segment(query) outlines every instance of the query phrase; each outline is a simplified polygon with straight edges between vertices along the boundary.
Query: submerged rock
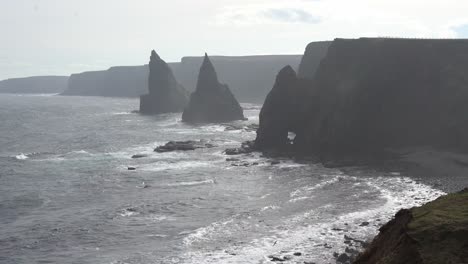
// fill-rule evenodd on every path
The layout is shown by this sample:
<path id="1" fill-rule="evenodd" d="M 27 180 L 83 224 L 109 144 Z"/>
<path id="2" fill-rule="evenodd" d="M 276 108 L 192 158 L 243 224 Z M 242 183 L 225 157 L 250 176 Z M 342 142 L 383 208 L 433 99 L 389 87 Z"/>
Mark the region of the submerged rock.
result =
<path id="1" fill-rule="evenodd" d="M 253 141 L 247 141 L 242 143 L 241 147 L 237 148 L 229 148 L 224 151 L 225 154 L 228 155 L 235 155 L 246 154 L 254 152 L 255 150 Z"/>
<path id="2" fill-rule="evenodd" d="M 420 207 L 402 210 L 397 213 L 395 218 L 382 227 L 379 234 L 364 253 L 360 255 L 354 263 L 359 264 L 387 264 L 412 263 L 416 264 L 437 263 L 468 263 L 468 188 L 461 192 L 447 195 Z"/>
<path id="3" fill-rule="evenodd" d="M 162 146 L 157 147 L 154 151 L 159 153 L 175 151 L 189 151 L 197 149 L 206 148 L 212 148 L 216 146 L 203 140 L 197 141 L 188 140 L 190 141 L 171 141 Z"/>
<path id="4" fill-rule="evenodd" d="M 140 96 L 140 113 L 145 114 L 157 114 L 175 112 L 182 112 L 188 103 L 188 93 L 181 85 L 177 83 L 172 71 L 169 67 L 166 62 L 162 60 L 154 50 L 152 50 L 149 66 L 149 75 L 148 84 L 149 94 Z"/>
<path id="5" fill-rule="evenodd" d="M 209 59 L 207 54 L 206 54 L 202 65 L 200 71 L 197 84 L 196 91 L 192 93 L 188 107 L 184 111 L 182 117 L 182 121 L 190 123 L 212 123 L 227 122 L 237 120 L 244 120 L 243 111 L 240 105 L 232 93 L 227 85 L 219 83 L 215 68 Z"/>

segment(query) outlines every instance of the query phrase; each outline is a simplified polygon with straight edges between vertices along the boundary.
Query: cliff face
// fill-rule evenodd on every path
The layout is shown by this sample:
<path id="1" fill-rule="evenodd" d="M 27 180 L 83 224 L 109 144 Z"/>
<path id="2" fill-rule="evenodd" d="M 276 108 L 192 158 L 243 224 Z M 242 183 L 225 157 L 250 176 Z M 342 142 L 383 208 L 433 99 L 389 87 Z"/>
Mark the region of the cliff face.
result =
<path id="1" fill-rule="evenodd" d="M 467 149 L 468 145 L 468 118 L 466 114 L 468 110 L 468 79 L 466 75 L 468 68 L 468 41 L 458 40 L 416 40 L 394 39 L 361 39 L 357 40 L 337 40 L 330 46 L 328 54 L 322 62 L 314 78 L 311 88 L 312 103 L 308 118 L 306 144 L 326 154 L 349 154 L 378 152 L 388 148 L 426 145 Z"/>
<path id="2" fill-rule="evenodd" d="M 304 117 L 303 129 L 304 137 L 299 147 L 302 151 L 317 154 L 325 158 L 332 158 L 338 156 L 373 155 L 389 148 L 396 148 L 412 146 L 432 146 L 468 150 L 468 103 L 468 79 L 466 75 L 468 68 L 468 40 L 422 40 L 400 39 L 361 39 L 351 40 L 337 39 L 330 46 L 326 55 L 308 86 L 307 113 Z M 302 66 L 309 60 L 305 55 Z M 299 71 L 306 75 L 306 68 Z"/>
<path id="3" fill-rule="evenodd" d="M 16 78 L 0 81 L 0 93 L 22 93 L 26 94 L 31 93 L 61 93 L 66 89 L 69 76 L 38 76 L 36 77 Z"/>
<path id="4" fill-rule="evenodd" d="M 316 71 L 319 66 L 321 61 L 327 54 L 328 49 L 331 43 L 330 41 L 324 41 L 322 42 L 313 42 L 307 45 L 304 55 L 299 66 L 298 77 L 304 79 L 313 79 Z"/>
<path id="5" fill-rule="evenodd" d="M 182 112 L 188 103 L 188 93 L 182 86 L 178 84 L 170 68 L 157 54 L 153 49 L 151 56 L 149 66 L 149 71 L 148 86 L 149 94 L 140 97 L 140 113 L 147 114 L 156 114 L 174 112 Z"/>
<path id="6" fill-rule="evenodd" d="M 227 121 L 240 120 L 244 119 L 242 108 L 231 92 L 227 85 L 219 83 L 217 75 L 213 65 L 205 53 L 205 58 L 200 70 L 196 91 L 192 93 L 189 104 L 182 116 L 183 122 L 196 123 L 227 122 Z"/>
<path id="7" fill-rule="evenodd" d="M 358 264 L 388 264 L 411 263 L 417 264 L 442 263 L 468 263 L 468 188 L 463 191 L 442 197 L 421 207 L 415 208 L 408 210 L 402 210 L 396 214 L 395 218 L 381 228 L 380 233 L 374 240 L 365 252 L 359 256 L 355 263 Z"/>

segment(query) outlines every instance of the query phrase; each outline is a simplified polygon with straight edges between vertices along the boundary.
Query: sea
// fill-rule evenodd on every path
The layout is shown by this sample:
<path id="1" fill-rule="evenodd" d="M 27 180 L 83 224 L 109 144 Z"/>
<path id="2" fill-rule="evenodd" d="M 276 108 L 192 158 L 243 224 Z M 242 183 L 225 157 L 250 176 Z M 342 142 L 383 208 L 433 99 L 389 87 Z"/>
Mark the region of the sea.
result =
<path id="1" fill-rule="evenodd" d="M 244 141 L 254 139 L 256 135 L 248 126 L 258 124 L 261 105 L 242 104 L 247 120 L 223 124 L 190 125 L 181 123 L 181 113 L 146 116 L 137 113 L 139 103 L 137 99 L 92 97 L 72 97 L 53 95 L 4 95 L 0 96 L 0 264 L 34 263 L 101 263 L 106 264 L 215 263 L 336 263 L 337 254 L 360 249 L 363 241 L 368 241 L 378 233 L 378 229 L 400 209 L 421 205 L 445 193 L 399 172 L 380 172 L 367 168 L 328 168 L 316 162 L 264 157 L 259 153 L 228 156 L 223 153 L 226 148 L 237 147 Z M 216 146 L 212 148 L 161 153 L 154 152 L 154 148 L 173 140 L 202 140 Z M 131 157 L 138 154 L 145 157 L 136 159 Z"/>

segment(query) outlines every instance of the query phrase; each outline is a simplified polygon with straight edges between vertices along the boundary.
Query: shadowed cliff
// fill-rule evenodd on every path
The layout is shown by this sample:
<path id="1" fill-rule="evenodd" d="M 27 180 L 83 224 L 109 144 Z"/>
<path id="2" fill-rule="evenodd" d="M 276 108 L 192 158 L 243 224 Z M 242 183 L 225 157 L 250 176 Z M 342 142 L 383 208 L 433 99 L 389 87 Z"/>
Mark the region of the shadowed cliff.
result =
<path id="1" fill-rule="evenodd" d="M 149 66 L 148 89 L 150 94 L 142 95 L 140 98 L 140 113 L 147 114 L 156 114 L 174 112 L 182 112 L 188 103 L 188 93 L 182 86 L 178 84 L 169 66 L 161 59 L 153 49 L 151 54 Z"/>
<path id="2" fill-rule="evenodd" d="M 189 104 L 183 113 L 182 118 L 183 122 L 196 123 L 224 122 L 244 119 L 242 108 L 231 92 L 227 85 L 219 83 L 215 69 L 207 54 L 205 55 L 204 61 L 200 69 L 196 91 L 192 93 Z"/>
<path id="3" fill-rule="evenodd" d="M 323 158 L 330 158 L 342 156 L 372 155 L 380 153 L 389 148 L 399 148 L 413 146 L 429 146 L 458 149 L 464 151 L 468 150 L 468 105 L 464 102 L 468 101 L 468 79 L 466 75 L 468 68 L 468 40 L 423 40 L 401 39 L 359 39 L 353 40 L 337 39 L 332 43 L 307 89 L 308 95 L 303 107 L 308 109 L 304 115 L 304 121 L 300 130 L 304 136 L 296 147 L 303 152 L 317 154 Z M 308 62 L 306 55 L 302 61 Z M 307 70 L 299 69 L 303 74 Z"/>

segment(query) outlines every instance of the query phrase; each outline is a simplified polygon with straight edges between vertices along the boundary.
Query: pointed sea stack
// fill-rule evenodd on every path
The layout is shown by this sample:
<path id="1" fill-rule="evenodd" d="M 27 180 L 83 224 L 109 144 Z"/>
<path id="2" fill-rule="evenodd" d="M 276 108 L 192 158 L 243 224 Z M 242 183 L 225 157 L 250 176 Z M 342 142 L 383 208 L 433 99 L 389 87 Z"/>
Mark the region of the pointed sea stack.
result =
<path id="1" fill-rule="evenodd" d="M 205 57 L 199 73 L 196 91 L 192 93 L 188 107 L 185 110 L 182 116 L 182 121 L 190 123 L 206 123 L 227 122 L 237 120 L 244 120 L 243 111 L 240 105 L 232 93 L 227 85 L 219 83 L 215 68 L 209 59 L 206 53 Z"/>
<path id="2" fill-rule="evenodd" d="M 188 103 L 188 93 L 181 85 L 177 83 L 172 71 L 166 63 L 159 57 L 157 53 L 153 50 L 151 54 L 149 66 L 149 76 L 148 85 L 149 93 L 140 97 L 140 113 L 145 114 L 156 114 L 176 112 L 182 112 Z"/>
<path id="3" fill-rule="evenodd" d="M 304 124 L 302 118 L 307 107 L 306 93 L 309 80 L 299 79 L 291 66 L 286 66 L 278 73 L 274 86 L 268 95 L 261 110 L 259 128 L 257 131 L 257 137 L 255 141 L 255 148 L 261 150 L 286 150 L 292 146 L 288 135 L 291 132 L 296 134 L 295 141 L 301 140 L 302 136 L 301 134 Z"/>

